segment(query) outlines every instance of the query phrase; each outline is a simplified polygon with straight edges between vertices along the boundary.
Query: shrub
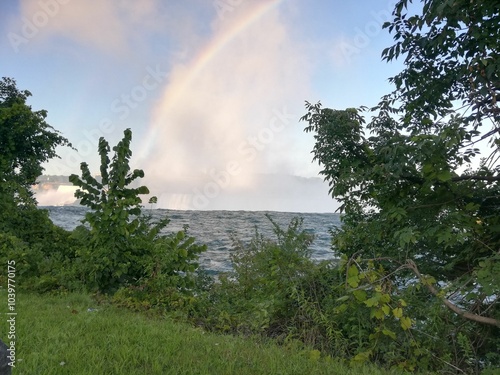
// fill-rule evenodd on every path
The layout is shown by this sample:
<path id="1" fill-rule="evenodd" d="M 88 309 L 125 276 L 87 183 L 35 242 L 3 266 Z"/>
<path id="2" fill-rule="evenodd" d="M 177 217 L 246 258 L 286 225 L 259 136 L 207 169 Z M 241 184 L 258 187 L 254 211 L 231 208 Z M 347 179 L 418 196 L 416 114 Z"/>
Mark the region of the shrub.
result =
<path id="1" fill-rule="evenodd" d="M 199 302 L 202 306 L 197 309 L 193 317 L 198 324 L 202 324 L 208 329 L 226 332 L 237 332 L 247 334 L 260 334 L 283 338 L 287 336 L 292 327 L 296 322 L 298 310 L 296 296 L 304 281 L 318 268 L 311 260 L 309 247 L 313 237 L 301 229 L 302 219 L 293 219 L 287 230 L 283 230 L 268 216 L 274 226 L 275 240 L 266 239 L 257 230 L 253 239 L 247 245 L 234 238 L 234 250 L 231 256 L 234 271 L 221 274 L 209 290 L 203 293 Z"/>
<path id="2" fill-rule="evenodd" d="M 205 250 L 205 247 L 194 244 L 194 238 L 187 238 L 184 230 L 173 236 L 162 236 L 160 232 L 170 222 L 166 217 L 155 224 L 150 217 L 142 214 L 141 195 L 150 193 L 146 186 L 131 187 L 135 180 L 144 176 L 144 172 L 137 169 L 131 172 L 129 163 L 132 153 L 130 149 L 132 134 L 128 128 L 124 133 L 124 137 L 113 149 L 115 153 L 111 161 L 108 156 L 110 148 L 104 137 L 99 140 L 100 169 L 101 181 L 93 177 L 86 163 L 81 164 L 82 177 L 71 175 L 69 180 L 79 187 L 75 195 L 81 199 L 81 204 L 91 209 L 86 215 L 84 220 L 91 228 L 79 227 L 75 234 L 79 239 L 87 244 L 78 251 L 77 256 L 81 266 L 80 273 L 89 289 L 106 293 L 113 293 L 123 287 L 151 287 L 158 292 L 163 288 L 173 288 L 180 292 L 186 291 L 190 280 L 189 276 L 199 266 L 195 261 L 199 253 Z M 153 197 L 149 202 L 153 202 L 157 199 Z"/>
<path id="3" fill-rule="evenodd" d="M 78 289 L 82 286 L 76 281 L 71 264 L 75 259 L 76 250 L 80 244 L 77 239 L 72 236 L 70 232 L 54 225 L 51 221 L 46 210 L 41 210 L 34 207 L 23 207 L 12 218 L 9 229 L 4 228 L 4 232 L 0 234 L 0 262 L 5 265 L 8 260 L 16 261 L 16 277 L 19 288 L 41 291 L 46 291 L 54 289 Z M 4 274 L 3 268 L 0 274 Z"/>

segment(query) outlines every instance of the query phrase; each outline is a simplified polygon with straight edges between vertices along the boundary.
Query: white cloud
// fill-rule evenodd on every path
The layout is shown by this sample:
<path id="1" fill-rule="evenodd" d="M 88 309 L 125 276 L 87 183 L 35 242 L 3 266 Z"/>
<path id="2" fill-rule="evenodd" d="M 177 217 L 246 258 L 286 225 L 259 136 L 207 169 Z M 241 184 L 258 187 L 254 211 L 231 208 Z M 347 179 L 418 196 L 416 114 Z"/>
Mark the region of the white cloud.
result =
<path id="1" fill-rule="evenodd" d="M 106 1 L 94 0 L 20 0 L 21 17 L 16 20 L 18 30 L 22 33 L 22 29 L 27 22 L 33 22 L 37 30 L 36 37 L 30 38 L 39 42 L 54 42 L 59 38 L 112 55 L 123 56 L 137 54 L 139 49 L 148 46 L 147 38 L 157 34 L 164 34 L 170 36 L 179 35 L 179 28 L 183 23 L 177 21 L 181 8 L 174 9 L 171 5 L 167 5 L 158 0 L 129 1 L 125 0 Z"/>

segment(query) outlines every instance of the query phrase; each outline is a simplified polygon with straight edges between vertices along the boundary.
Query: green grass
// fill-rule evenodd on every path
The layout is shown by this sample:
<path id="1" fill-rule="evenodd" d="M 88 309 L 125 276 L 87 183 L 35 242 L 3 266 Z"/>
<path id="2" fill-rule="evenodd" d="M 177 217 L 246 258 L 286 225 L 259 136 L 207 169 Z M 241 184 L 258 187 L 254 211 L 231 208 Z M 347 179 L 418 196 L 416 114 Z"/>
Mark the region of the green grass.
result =
<path id="1" fill-rule="evenodd" d="M 164 318 L 153 318 L 109 305 L 98 305 L 89 296 L 81 294 L 71 294 L 60 296 L 30 294 L 22 292 L 17 294 L 17 321 L 16 366 L 12 375 L 63 374 L 79 375 L 162 374 L 353 374 L 384 374 L 388 373 L 368 366 L 352 368 L 335 360 L 311 359 L 311 351 L 293 347 L 287 348 L 252 339 L 206 333 L 199 329 Z M 0 288 L 0 312 L 6 312 L 6 291 Z M 3 313 L 0 335 L 5 341 L 6 318 Z M 90 313 L 87 308 L 98 308 Z"/>

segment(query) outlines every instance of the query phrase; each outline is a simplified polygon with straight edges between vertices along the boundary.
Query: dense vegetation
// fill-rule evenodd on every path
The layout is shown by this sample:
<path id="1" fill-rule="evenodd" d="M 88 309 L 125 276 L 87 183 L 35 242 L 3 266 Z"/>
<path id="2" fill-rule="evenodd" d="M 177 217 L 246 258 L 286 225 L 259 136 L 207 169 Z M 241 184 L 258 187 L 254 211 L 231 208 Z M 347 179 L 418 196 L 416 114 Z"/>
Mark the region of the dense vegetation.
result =
<path id="1" fill-rule="evenodd" d="M 19 294 L 19 311 L 23 313 L 18 326 L 18 362 L 12 374 L 19 375 L 53 374 L 64 375 L 89 375 L 102 374 L 125 375 L 145 374 L 152 375 L 173 375 L 186 374 L 211 375 L 215 374 L 228 375 L 262 375 L 301 374 L 390 375 L 387 371 L 370 366 L 351 368 L 346 364 L 332 358 L 320 358 L 315 351 L 307 350 L 298 342 L 290 342 L 285 346 L 278 346 L 270 340 L 255 338 L 250 339 L 207 333 L 200 329 L 168 319 L 153 319 L 143 314 L 134 313 L 103 302 L 97 305 L 96 300 L 85 294 L 75 293 L 60 295 L 40 295 L 24 292 Z M 0 288 L 0 299 L 4 299 L 6 295 Z"/>
<path id="2" fill-rule="evenodd" d="M 130 173 L 129 161 L 131 156 L 130 145 L 132 134 L 128 128 L 124 133 L 124 139 L 112 149 L 115 153 L 111 161 L 108 156 L 110 149 L 109 145 L 102 137 L 99 142 L 99 154 L 101 158 L 100 181 L 93 177 L 86 163 L 81 164 L 82 178 L 71 174 L 70 181 L 80 188 L 76 192 L 76 197 L 81 199 L 81 204 L 91 209 L 86 215 L 84 222 L 89 224 L 89 230 L 82 226 L 77 229 L 78 237 L 87 245 L 77 253 L 81 264 L 79 271 L 84 284 L 102 292 L 113 292 L 122 286 L 155 282 L 160 279 L 163 287 L 185 292 L 192 282 L 192 275 L 198 265 L 195 261 L 199 253 L 205 250 L 205 246 L 195 244 L 194 238 L 186 236 L 185 230 L 170 236 L 163 236 L 159 233 L 170 221 L 166 218 L 157 223 L 152 223 L 150 217 L 142 215 L 142 201 L 139 195 L 150 193 L 146 186 L 135 188 L 128 187 L 137 179 L 144 176 L 144 171 L 136 169 Z M 153 196 L 149 202 L 152 203 L 157 199 Z"/>
<path id="3" fill-rule="evenodd" d="M 390 80 L 396 87 L 373 108 L 334 110 L 307 103 L 308 112 L 302 119 L 308 123 L 305 131 L 315 133 L 314 157 L 323 167 L 322 173 L 331 186 L 330 193 L 342 203 L 343 226 L 332 235 L 335 249 L 345 262 L 347 303 L 357 302 L 367 307 L 378 324 L 373 334 L 381 333 L 398 343 L 396 351 L 366 343 L 364 353 L 367 359 L 403 355 L 415 366 L 444 370 L 453 368 L 476 373 L 485 365 L 500 366 L 500 202 L 499 149 L 500 109 L 497 102 L 500 89 L 499 7 L 496 1 L 473 2 L 457 0 L 444 2 L 424 0 L 422 14 L 406 14 L 407 1 L 398 1 L 393 21 L 385 25 L 394 36 L 395 45 L 383 51 L 383 58 L 388 61 L 404 56 L 405 69 Z"/>
<path id="4" fill-rule="evenodd" d="M 33 112 L 26 102 L 30 92 L 17 90 L 14 80 L 3 78 L 0 89 L 0 261 L 15 260 L 20 286 L 31 291 L 84 291 L 108 296 L 114 304 L 135 310 L 164 313 L 214 332 L 270 337 L 286 346 L 298 342 L 308 348 L 311 358 L 339 358 L 353 365 L 369 362 L 406 372 L 467 373 L 497 374 L 500 363 L 500 258 L 499 129 L 500 110 L 496 101 L 500 92 L 499 9 L 495 1 L 472 2 L 464 0 L 422 1 L 422 14 L 407 14 L 407 0 L 400 0 L 395 7 L 393 21 L 384 26 L 394 34 L 395 45 L 383 51 L 385 61 L 404 56 L 405 69 L 390 80 L 396 87 L 373 108 L 335 110 L 308 103 L 302 120 L 308 123 L 305 130 L 315 135 L 314 159 L 323 166 L 322 174 L 331 185 L 330 195 L 342 203 L 342 227 L 332 232 L 332 245 L 340 259 L 335 262 L 313 262 L 310 257 L 311 236 L 302 230 L 300 217 L 292 221 L 287 229 L 274 224 L 275 238 L 264 238 L 257 230 L 250 244 L 234 239 L 233 270 L 211 278 L 198 268 L 197 257 L 206 249 L 183 231 L 170 235 L 161 234 L 169 219 L 155 223 L 143 211 L 141 196 L 150 191 L 136 182 L 145 172 L 130 169 L 132 131 L 128 130 L 113 150 L 104 139 L 99 140 L 100 178 L 95 178 L 86 163 L 81 164 L 81 176 L 72 175 L 70 179 L 79 188 L 76 195 L 89 210 L 82 225 L 70 233 L 53 225 L 45 211 L 37 209 L 30 187 L 43 170 L 41 164 L 55 155 L 55 146 L 72 146 L 44 121 L 45 111 Z M 5 281 L 5 271 L 2 267 L 0 282 Z"/>

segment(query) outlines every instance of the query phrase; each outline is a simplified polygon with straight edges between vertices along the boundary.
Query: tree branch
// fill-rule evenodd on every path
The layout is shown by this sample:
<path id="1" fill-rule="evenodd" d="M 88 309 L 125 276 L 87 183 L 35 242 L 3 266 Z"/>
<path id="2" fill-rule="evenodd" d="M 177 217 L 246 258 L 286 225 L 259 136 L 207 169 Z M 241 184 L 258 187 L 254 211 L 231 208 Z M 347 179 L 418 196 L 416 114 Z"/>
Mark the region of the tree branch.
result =
<path id="1" fill-rule="evenodd" d="M 495 326 L 500 327 L 500 320 L 479 315 L 471 313 L 460 308 L 444 297 L 440 297 L 437 289 L 433 287 L 430 283 L 426 281 L 420 273 L 414 261 L 409 259 L 407 262 L 408 268 L 412 270 L 414 273 L 433 295 L 441 299 L 446 307 L 447 307 L 458 315 L 466 319 L 481 323 Z"/>
<path id="2" fill-rule="evenodd" d="M 500 181 L 500 176 L 482 176 L 472 175 L 470 176 L 467 175 L 463 176 L 453 177 L 451 180 L 455 182 L 460 181 L 471 180 L 475 180 L 493 182 Z"/>
<path id="3" fill-rule="evenodd" d="M 500 181 L 500 176 L 490 176 L 468 175 L 464 175 L 462 176 L 453 177 L 452 176 L 451 181 L 455 182 L 472 180 L 492 182 Z M 425 179 L 420 177 L 408 175 L 401 175 L 400 178 L 407 181 L 414 183 L 422 184 L 425 180 Z"/>

